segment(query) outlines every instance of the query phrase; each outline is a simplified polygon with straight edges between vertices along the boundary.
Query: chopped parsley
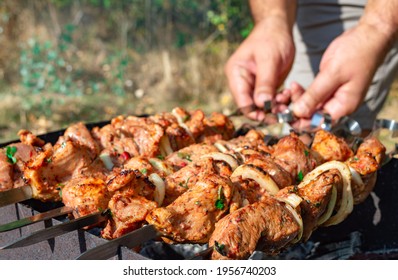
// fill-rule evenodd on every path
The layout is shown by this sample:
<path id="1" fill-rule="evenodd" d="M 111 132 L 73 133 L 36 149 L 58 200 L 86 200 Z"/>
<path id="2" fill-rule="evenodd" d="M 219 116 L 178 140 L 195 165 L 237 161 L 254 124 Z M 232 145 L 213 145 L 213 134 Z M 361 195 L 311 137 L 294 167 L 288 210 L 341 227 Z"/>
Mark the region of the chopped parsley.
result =
<path id="1" fill-rule="evenodd" d="M 358 157 L 355 156 L 353 159 L 354 161 L 358 161 L 359 160 Z"/>
<path id="2" fill-rule="evenodd" d="M 141 171 L 142 174 L 146 175 L 147 173 L 147 169 L 145 168 L 144 167 Z"/>
<path id="3" fill-rule="evenodd" d="M 61 148 L 65 148 L 66 146 L 66 142 L 65 141 L 61 143 Z"/>
<path id="4" fill-rule="evenodd" d="M 62 200 L 62 189 L 63 188 L 59 187 L 55 189 L 59 191 L 59 196 Z"/>
<path id="5" fill-rule="evenodd" d="M 303 180 L 304 176 L 301 170 L 300 170 L 297 177 L 298 181 L 301 182 Z"/>
<path id="6" fill-rule="evenodd" d="M 218 190 L 218 197 L 215 203 L 215 207 L 220 210 L 223 210 L 225 206 L 225 197 L 223 192 L 223 188 L 220 186 Z"/>
<path id="7" fill-rule="evenodd" d="M 188 183 L 191 177 L 188 177 L 186 181 L 184 182 L 180 182 L 179 185 L 180 186 L 187 189 L 188 187 Z"/>
<path id="8" fill-rule="evenodd" d="M 158 155 L 157 158 L 161 160 L 164 160 L 166 158 L 162 155 Z"/>
<path id="9" fill-rule="evenodd" d="M 225 249 L 226 249 L 224 244 L 221 244 L 216 241 L 214 243 L 214 249 L 219 253 L 224 256 L 226 256 L 226 252 Z"/>
<path id="10" fill-rule="evenodd" d="M 191 157 L 191 155 L 186 153 L 179 152 L 177 153 L 178 157 L 179 157 L 183 159 L 185 159 L 191 162 L 193 160 L 189 157 Z"/>
<path id="11" fill-rule="evenodd" d="M 182 120 L 184 123 L 190 119 L 190 115 L 185 115 L 182 119 Z"/>
<path id="12" fill-rule="evenodd" d="M 306 150 L 304 150 L 304 153 L 307 158 L 309 156 L 309 152 Z"/>
<path id="13" fill-rule="evenodd" d="M 50 157 L 51 158 L 47 158 L 46 161 L 47 163 L 51 163 L 52 162 L 52 158 Z"/>
<path id="14" fill-rule="evenodd" d="M 8 146 L 6 150 L 6 155 L 8 159 L 9 162 L 13 164 L 14 164 L 18 161 L 17 160 L 14 155 L 17 151 L 17 147 L 13 146 Z"/>
<path id="15" fill-rule="evenodd" d="M 314 206 L 317 208 L 319 208 L 321 206 L 321 202 L 317 202 L 313 204 L 315 205 Z"/>

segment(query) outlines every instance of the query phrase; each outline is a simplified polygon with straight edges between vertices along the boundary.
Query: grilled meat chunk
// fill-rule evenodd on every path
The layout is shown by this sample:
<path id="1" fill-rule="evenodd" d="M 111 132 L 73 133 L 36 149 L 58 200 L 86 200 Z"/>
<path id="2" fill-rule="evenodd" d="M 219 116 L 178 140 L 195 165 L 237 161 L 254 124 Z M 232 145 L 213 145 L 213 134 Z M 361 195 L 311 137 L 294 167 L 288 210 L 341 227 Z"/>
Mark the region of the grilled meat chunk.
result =
<path id="1" fill-rule="evenodd" d="M 186 166 L 192 162 L 198 161 L 202 156 L 214 152 L 218 152 L 217 148 L 212 145 L 205 143 L 200 143 L 198 144 L 194 144 L 181 149 L 167 156 L 165 160 L 172 165 L 175 171 L 176 171 Z"/>
<path id="2" fill-rule="evenodd" d="M 0 191 L 5 191 L 13 188 L 14 186 L 14 168 L 13 164 L 9 160 L 6 154 L 6 153 L 5 149 L 1 149 L 0 152 Z"/>
<path id="3" fill-rule="evenodd" d="M 272 253 L 276 252 L 285 246 L 296 237 L 299 231 L 299 226 L 296 221 L 292 218 L 291 213 L 284 207 L 282 203 L 270 196 L 266 196 L 260 201 L 243 207 L 226 216 L 216 223 L 214 232 L 212 234 L 209 242 L 209 246 L 214 246 L 214 250 L 211 257 L 213 259 L 247 259 L 256 248 Z"/>
<path id="4" fill-rule="evenodd" d="M 66 130 L 63 137 L 60 137 L 57 143 L 57 144 L 62 145 L 62 142 L 70 140 L 71 141 L 81 146 L 86 147 L 92 152 L 92 157 L 93 159 L 98 156 L 100 152 L 100 148 L 98 143 L 97 142 L 93 137 L 90 132 L 87 128 L 82 122 L 78 122 L 78 123 L 70 125 Z"/>
<path id="5" fill-rule="evenodd" d="M 26 164 L 24 171 L 24 176 L 27 180 L 27 183 L 32 187 L 33 193 L 33 197 L 45 201 L 56 201 L 60 200 L 59 194 L 57 189 L 68 181 L 73 177 L 78 175 L 92 163 L 91 151 L 86 148 L 69 141 L 67 141 L 62 144 L 57 146 L 53 149 L 49 147 L 40 152 Z"/>
<path id="6" fill-rule="evenodd" d="M 253 150 L 261 152 L 265 154 L 270 154 L 274 151 L 271 146 L 267 146 L 264 142 L 264 134 L 258 131 L 254 130 L 250 130 L 246 135 L 237 137 L 232 139 L 228 141 L 222 140 L 217 141 L 215 145 L 223 152 L 242 152 L 245 150 Z"/>
<path id="7" fill-rule="evenodd" d="M 324 130 L 318 130 L 315 134 L 311 148 L 314 151 L 321 157 L 322 162 L 331 161 L 331 160 L 344 161 L 353 156 L 353 151 L 349 148 L 348 144 L 343 140 L 345 139 L 340 138 L 329 132 Z"/>
<path id="8" fill-rule="evenodd" d="M 21 143 L 25 144 L 30 146 L 41 147 L 45 145 L 45 142 L 41 139 L 29 131 L 27 130 L 21 130 L 17 133 L 20 138 Z"/>
<path id="9" fill-rule="evenodd" d="M 274 149 L 272 154 L 274 161 L 278 164 L 284 169 L 291 175 L 293 181 L 300 181 L 300 177 L 304 176 L 310 171 L 316 167 L 319 163 L 316 158 L 313 154 L 311 150 L 302 142 L 296 134 L 292 133 L 291 134 L 280 139 L 277 144 L 273 146 Z"/>
<path id="10" fill-rule="evenodd" d="M 214 224 L 222 217 L 227 214 L 234 195 L 234 187 L 228 178 L 214 174 L 204 174 L 200 180 L 180 196 L 176 200 L 166 207 L 157 208 L 150 212 L 146 219 L 148 223 L 152 224 L 161 232 L 166 236 L 177 242 L 207 243 L 214 228 Z"/>
<path id="11" fill-rule="evenodd" d="M 354 198 L 354 203 L 357 204 L 363 202 L 374 188 L 377 176 L 377 171 L 381 166 L 383 162 L 385 157 L 385 153 L 386 149 L 380 141 L 374 137 L 369 137 L 359 146 L 356 155 L 347 160 L 347 163 L 352 170 L 358 174 L 355 174 L 361 177 L 362 183 L 358 184 L 355 180 L 352 186 L 352 190 Z"/>
<path id="12" fill-rule="evenodd" d="M 62 200 L 65 205 L 74 209 L 73 214 L 76 218 L 107 209 L 109 201 L 111 197 L 111 193 L 107 190 L 106 184 L 104 180 L 100 178 L 81 176 L 77 176 L 72 179 L 68 181 L 64 187 L 62 187 Z"/>
<path id="13" fill-rule="evenodd" d="M 300 205 L 300 211 L 304 226 L 303 230 L 302 241 L 307 241 L 311 234 L 318 226 L 318 221 L 321 216 L 325 212 L 331 197 L 333 187 L 340 191 L 342 187 L 342 179 L 339 171 L 335 169 L 327 171 L 319 176 L 314 180 L 308 183 L 303 183 L 298 186 L 291 186 L 280 191 L 277 195 L 277 197 L 282 197 L 287 196 L 293 192 L 303 199 Z"/>
<path id="14" fill-rule="evenodd" d="M 101 232 L 102 238 L 111 239 L 117 238 L 142 226 L 148 213 L 158 206 L 156 202 L 149 200 L 144 197 L 136 195 L 134 192 L 124 192 L 122 193 L 118 192 L 114 194 L 109 202 L 108 207 L 112 214 L 111 218 L 109 219 L 105 228 Z"/>
<path id="15" fill-rule="evenodd" d="M 154 196 L 155 187 L 153 183 L 149 180 L 147 176 L 143 175 L 140 171 L 136 170 L 128 169 L 123 169 L 121 170 L 116 170 L 112 174 L 108 176 L 107 185 L 108 190 L 111 192 L 119 191 L 123 192 L 127 191 L 136 195 L 142 196 L 150 200 L 153 200 Z"/>
<path id="16" fill-rule="evenodd" d="M 232 172 L 230 166 L 225 163 L 226 162 L 217 161 L 211 158 L 204 158 L 190 164 L 170 175 L 165 178 L 166 186 L 166 192 L 165 196 L 164 205 L 168 205 L 177 199 L 177 198 L 188 190 L 195 186 L 198 181 L 202 179 L 205 174 L 217 174 L 228 178 Z"/>

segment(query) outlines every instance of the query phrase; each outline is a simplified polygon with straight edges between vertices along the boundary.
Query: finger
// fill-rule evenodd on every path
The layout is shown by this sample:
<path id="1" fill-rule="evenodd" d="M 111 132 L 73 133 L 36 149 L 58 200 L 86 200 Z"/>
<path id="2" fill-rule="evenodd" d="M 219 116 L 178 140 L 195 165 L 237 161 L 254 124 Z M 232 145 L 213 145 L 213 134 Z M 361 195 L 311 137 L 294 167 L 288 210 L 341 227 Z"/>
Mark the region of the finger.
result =
<path id="1" fill-rule="evenodd" d="M 348 115 L 352 113 L 357 109 L 361 102 L 360 98 L 359 100 L 350 97 L 356 95 L 354 92 L 349 90 L 348 87 L 342 87 L 336 93 L 333 98 L 332 98 L 325 103 L 323 107 L 326 112 L 330 114 L 333 120 L 336 121 L 342 117 Z"/>
<path id="2" fill-rule="evenodd" d="M 296 82 L 292 82 L 290 87 L 291 93 L 291 98 L 292 102 L 294 102 L 298 100 L 304 93 L 305 91 L 304 87 L 300 85 L 300 84 Z"/>
<path id="3" fill-rule="evenodd" d="M 255 78 L 251 71 L 243 65 L 235 64 L 231 65 L 226 65 L 226 75 L 228 80 L 228 84 L 237 106 L 241 108 L 249 106 L 253 104 L 253 100 L 252 93 L 254 86 L 254 82 Z"/>
<path id="4" fill-rule="evenodd" d="M 255 104 L 259 107 L 263 107 L 264 102 L 267 101 L 272 100 L 275 95 L 278 84 L 278 64 L 275 60 L 270 58 L 265 55 L 261 55 L 256 57 L 256 65 L 257 67 L 256 71 L 256 75 L 254 95 L 254 100 Z"/>
<path id="5" fill-rule="evenodd" d="M 275 101 L 278 103 L 285 104 L 289 104 L 289 103 L 291 99 L 291 90 L 289 89 L 283 89 L 282 91 L 275 96 Z"/>
<path id="6" fill-rule="evenodd" d="M 296 100 L 293 104 L 293 111 L 296 116 L 300 118 L 310 118 L 317 109 L 321 103 L 322 104 L 330 98 L 341 84 L 338 80 L 334 79 L 329 75 L 325 72 L 320 72 L 313 82 L 303 95 Z"/>

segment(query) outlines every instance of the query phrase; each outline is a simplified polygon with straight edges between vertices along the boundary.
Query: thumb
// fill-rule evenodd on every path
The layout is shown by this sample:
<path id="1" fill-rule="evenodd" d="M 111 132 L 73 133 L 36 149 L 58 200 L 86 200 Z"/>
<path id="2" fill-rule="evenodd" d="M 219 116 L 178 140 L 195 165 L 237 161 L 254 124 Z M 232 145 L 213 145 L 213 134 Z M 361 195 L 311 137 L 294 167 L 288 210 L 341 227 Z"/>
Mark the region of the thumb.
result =
<path id="1" fill-rule="evenodd" d="M 293 111 L 296 116 L 300 118 L 311 118 L 320 105 L 323 105 L 335 92 L 339 88 L 341 84 L 338 80 L 334 79 L 326 72 L 320 72 L 316 77 L 312 84 L 308 88 L 301 97 L 296 100 L 293 105 Z"/>

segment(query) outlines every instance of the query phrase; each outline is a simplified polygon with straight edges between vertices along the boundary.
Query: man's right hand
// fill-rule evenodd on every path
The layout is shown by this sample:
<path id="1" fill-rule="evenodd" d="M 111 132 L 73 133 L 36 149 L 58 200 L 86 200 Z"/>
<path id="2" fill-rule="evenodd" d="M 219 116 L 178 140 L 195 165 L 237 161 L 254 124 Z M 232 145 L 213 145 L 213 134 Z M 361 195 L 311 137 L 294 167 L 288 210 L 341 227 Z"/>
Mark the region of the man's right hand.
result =
<path id="1" fill-rule="evenodd" d="M 265 101 L 274 99 L 278 88 L 283 82 L 290 70 L 294 59 L 295 49 L 291 32 L 289 25 L 286 20 L 282 17 L 275 15 L 266 18 L 258 22 L 248 37 L 233 54 L 228 61 L 225 67 L 225 71 L 230 89 L 238 107 L 243 107 L 255 104 L 258 108 L 262 108 Z M 260 120 L 264 118 L 263 112 L 259 110 L 246 115 L 250 118 Z"/>

